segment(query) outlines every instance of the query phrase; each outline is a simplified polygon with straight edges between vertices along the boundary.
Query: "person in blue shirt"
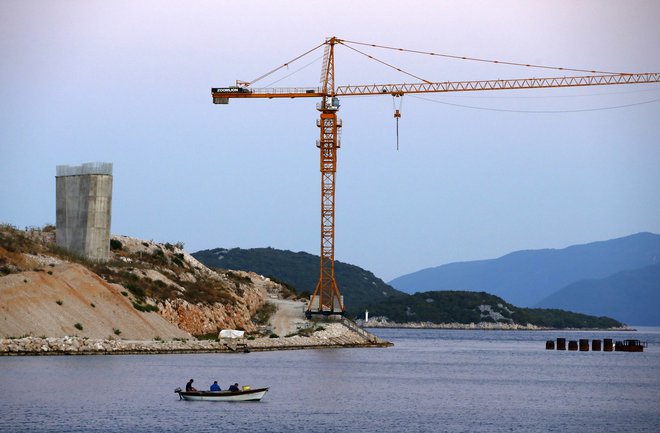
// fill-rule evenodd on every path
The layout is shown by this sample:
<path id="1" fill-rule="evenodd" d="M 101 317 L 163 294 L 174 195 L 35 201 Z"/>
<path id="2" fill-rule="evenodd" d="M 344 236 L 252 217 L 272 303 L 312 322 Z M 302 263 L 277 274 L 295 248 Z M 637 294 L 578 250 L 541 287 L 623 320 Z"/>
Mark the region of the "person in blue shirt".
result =
<path id="1" fill-rule="evenodd" d="M 216 392 L 221 391 L 221 390 L 220 386 L 219 386 L 217 381 L 213 381 L 215 382 L 210 386 L 210 391 Z"/>
<path id="2" fill-rule="evenodd" d="M 229 387 L 229 391 L 234 392 L 238 392 L 239 390 L 238 383 L 235 383 Z"/>

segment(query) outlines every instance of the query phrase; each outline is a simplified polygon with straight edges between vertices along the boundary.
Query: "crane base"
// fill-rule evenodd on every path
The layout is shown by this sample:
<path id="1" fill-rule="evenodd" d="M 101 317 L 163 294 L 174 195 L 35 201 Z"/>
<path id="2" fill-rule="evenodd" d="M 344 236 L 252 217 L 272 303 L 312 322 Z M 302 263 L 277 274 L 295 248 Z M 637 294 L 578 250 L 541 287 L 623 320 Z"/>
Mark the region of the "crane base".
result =
<path id="1" fill-rule="evenodd" d="M 345 313 L 346 312 L 340 311 L 311 311 L 307 310 L 309 311 L 305 311 L 305 317 L 309 320 L 311 319 L 313 315 L 320 315 L 325 316 L 338 315 L 343 317 Z"/>

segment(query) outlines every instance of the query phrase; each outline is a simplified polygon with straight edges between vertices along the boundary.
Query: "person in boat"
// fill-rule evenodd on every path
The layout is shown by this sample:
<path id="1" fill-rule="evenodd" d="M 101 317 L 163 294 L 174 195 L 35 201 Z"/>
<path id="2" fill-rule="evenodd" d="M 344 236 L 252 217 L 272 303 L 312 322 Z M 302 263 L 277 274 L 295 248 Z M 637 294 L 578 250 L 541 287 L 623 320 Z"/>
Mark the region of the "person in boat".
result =
<path id="1" fill-rule="evenodd" d="M 217 381 L 213 381 L 215 382 L 210 386 L 210 391 L 215 392 L 221 391 L 221 390 L 220 386 L 219 386 Z"/>
<path id="2" fill-rule="evenodd" d="M 234 383 L 236 384 L 231 385 L 228 390 L 232 392 L 238 392 L 239 390 L 238 383 Z"/>
<path id="3" fill-rule="evenodd" d="M 188 383 L 187 381 L 186 388 L 186 392 L 193 392 L 198 390 L 192 385 L 194 381 L 193 379 L 190 379 Z"/>

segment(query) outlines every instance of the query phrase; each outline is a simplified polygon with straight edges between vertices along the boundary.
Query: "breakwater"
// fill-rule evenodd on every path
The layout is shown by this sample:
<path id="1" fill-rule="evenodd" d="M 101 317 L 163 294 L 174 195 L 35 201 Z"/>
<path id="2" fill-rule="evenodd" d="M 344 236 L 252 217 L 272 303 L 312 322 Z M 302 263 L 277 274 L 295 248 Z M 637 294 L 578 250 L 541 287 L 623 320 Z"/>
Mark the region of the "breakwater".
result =
<path id="1" fill-rule="evenodd" d="M 603 339 L 591 339 L 591 351 L 598 352 L 602 351 L 607 352 L 617 351 L 618 352 L 643 352 L 644 348 L 648 347 L 648 343 L 635 339 L 628 339 L 620 341 L 615 341 L 610 338 Z M 554 340 L 547 340 L 545 346 L 546 350 L 552 350 L 565 351 L 568 346 L 568 351 L 573 351 L 588 352 L 590 349 L 590 339 L 569 340 L 567 345 L 567 340 L 561 337 L 556 339 L 556 345 Z"/>
<path id="2" fill-rule="evenodd" d="M 363 330 L 359 333 L 340 322 L 326 325 L 324 330 L 316 332 L 310 336 L 296 336 L 273 338 L 201 340 L 192 339 L 154 340 L 143 341 L 115 339 L 92 339 L 76 336 L 69 336 L 61 338 L 29 336 L 11 339 L 0 339 L 0 355 L 91 355 L 114 354 L 153 354 L 176 353 L 229 353 L 259 351 L 312 349 L 355 347 L 386 347 L 392 344 Z"/>

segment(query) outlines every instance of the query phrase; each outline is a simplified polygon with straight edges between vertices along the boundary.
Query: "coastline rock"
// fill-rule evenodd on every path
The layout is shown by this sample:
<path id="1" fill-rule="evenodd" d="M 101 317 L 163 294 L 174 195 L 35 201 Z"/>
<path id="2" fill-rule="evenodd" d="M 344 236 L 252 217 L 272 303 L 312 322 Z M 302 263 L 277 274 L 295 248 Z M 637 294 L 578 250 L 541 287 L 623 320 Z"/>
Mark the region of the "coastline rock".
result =
<path id="1" fill-rule="evenodd" d="M 0 339 L 0 355 L 60 355 L 83 354 L 123 354 L 146 353 L 232 352 L 242 352 L 272 350 L 286 350 L 312 348 L 360 347 L 384 347 L 392 345 L 365 331 L 357 332 L 341 323 L 332 323 L 308 337 L 298 336 L 273 338 L 240 339 L 202 340 L 190 339 L 156 340 L 146 341 L 111 339 L 91 339 L 75 336 L 67 336 L 60 338 L 25 337 L 14 339 Z"/>

